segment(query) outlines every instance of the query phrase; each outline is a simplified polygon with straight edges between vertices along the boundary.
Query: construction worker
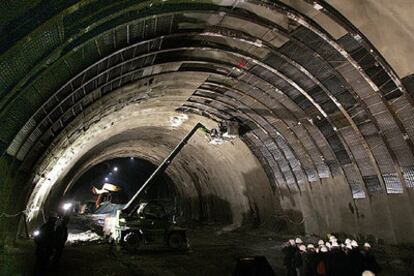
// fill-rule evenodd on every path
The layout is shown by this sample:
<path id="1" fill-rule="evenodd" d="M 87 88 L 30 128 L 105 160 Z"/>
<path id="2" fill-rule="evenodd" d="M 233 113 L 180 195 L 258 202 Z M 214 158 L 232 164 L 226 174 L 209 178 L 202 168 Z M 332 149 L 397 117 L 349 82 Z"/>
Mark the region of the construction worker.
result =
<path id="1" fill-rule="evenodd" d="M 371 246 L 369 243 L 365 243 L 361 251 L 362 257 L 362 261 L 363 271 L 370 271 L 374 273 L 376 275 L 382 270 L 376 260 L 375 256 L 372 254 L 371 250 Z"/>
<path id="2" fill-rule="evenodd" d="M 53 253 L 55 241 L 55 225 L 57 220 L 57 216 L 51 215 L 46 222 L 41 226 L 37 232 L 37 234 L 34 239 L 36 244 L 36 250 L 35 252 L 36 256 L 35 275 L 41 275 L 48 267 L 50 259 Z"/>
<path id="3" fill-rule="evenodd" d="M 329 255 L 328 260 L 328 265 L 327 269 L 328 275 L 348 276 L 350 275 L 349 270 L 349 257 L 335 240 L 332 244 L 332 248 Z"/>
<path id="4" fill-rule="evenodd" d="M 296 271 L 296 275 L 298 276 L 302 276 L 304 275 L 303 266 L 303 255 L 305 254 L 306 250 L 306 246 L 302 244 L 301 243 L 298 247 L 299 250 L 295 252 L 293 263 Z"/>
<path id="5" fill-rule="evenodd" d="M 53 265 L 55 268 L 58 264 L 62 254 L 65 244 L 67 240 L 68 234 L 67 226 L 69 222 L 69 216 L 66 215 L 60 218 L 59 218 L 57 222 L 56 221 L 55 232 L 54 255 L 53 256 Z"/>
<path id="6" fill-rule="evenodd" d="M 294 276 L 296 275 L 296 271 L 294 265 L 293 266 L 293 261 L 295 254 L 298 249 L 294 240 L 292 239 L 288 241 L 283 248 L 282 251 L 284 254 L 284 264 L 286 267 L 288 276 Z"/>
<path id="7" fill-rule="evenodd" d="M 363 271 L 363 258 L 360 251 L 358 243 L 354 240 L 352 240 L 350 244 L 352 248 L 351 250 L 350 248 L 348 255 L 350 264 L 351 263 L 352 264 L 350 270 L 350 275 L 361 275 Z"/>
<path id="8" fill-rule="evenodd" d="M 308 243 L 306 252 L 302 255 L 303 267 L 303 275 L 306 276 L 314 276 L 316 269 L 316 253 L 315 248 L 313 244 L 309 244 Z"/>
<path id="9" fill-rule="evenodd" d="M 316 264 L 317 262 L 316 268 L 315 275 L 320 276 L 325 276 L 327 275 L 326 268 L 326 261 L 328 254 L 328 248 L 324 245 L 320 245 L 319 253 L 317 255 Z"/>

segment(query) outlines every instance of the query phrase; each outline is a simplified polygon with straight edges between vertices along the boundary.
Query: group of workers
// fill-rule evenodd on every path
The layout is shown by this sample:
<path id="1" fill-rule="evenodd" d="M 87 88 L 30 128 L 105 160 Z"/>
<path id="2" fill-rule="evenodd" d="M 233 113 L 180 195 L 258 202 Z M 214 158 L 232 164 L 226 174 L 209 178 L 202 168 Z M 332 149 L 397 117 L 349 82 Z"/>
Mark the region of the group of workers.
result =
<path id="1" fill-rule="evenodd" d="M 55 267 L 58 265 L 64 247 L 68 236 L 68 232 L 67 227 L 69 220 L 69 216 L 64 216 L 58 217 L 53 215 L 48 218 L 48 220 L 36 231 L 36 235 L 34 236 L 34 240 L 36 244 L 36 256 L 35 275 L 43 275 L 43 272 L 47 270 L 50 266 Z"/>
<path id="2" fill-rule="evenodd" d="M 305 245 L 300 238 L 289 240 L 283 248 L 284 256 L 284 264 L 286 267 L 288 276 L 368 276 L 377 275 L 381 270 L 371 250 L 371 245 L 365 242 L 361 247 L 356 240 L 346 239 L 341 243 L 334 235 L 329 235 L 329 241 L 319 240 L 317 246 L 310 244 Z"/>

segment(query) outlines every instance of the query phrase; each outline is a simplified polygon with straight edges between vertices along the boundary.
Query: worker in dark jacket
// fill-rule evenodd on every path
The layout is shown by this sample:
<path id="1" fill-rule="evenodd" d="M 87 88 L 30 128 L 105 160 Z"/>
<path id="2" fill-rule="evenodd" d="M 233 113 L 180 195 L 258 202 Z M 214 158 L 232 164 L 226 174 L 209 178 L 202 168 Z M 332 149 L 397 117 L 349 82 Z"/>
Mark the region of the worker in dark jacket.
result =
<path id="1" fill-rule="evenodd" d="M 316 260 L 316 252 L 315 248 L 313 244 L 309 244 L 308 243 L 306 252 L 304 253 L 302 258 L 303 262 L 303 275 L 306 276 L 314 276 L 316 271 L 316 265 L 317 267 Z"/>
<path id="2" fill-rule="evenodd" d="M 351 265 L 350 270 L 350 275 L 353 276 L 359 276 L 362 274 L 363 270 L 363 257 L 360 251 L 360 249 L 358 243 L 354 240 L 352 240 L 350 244 L 352 248 L 348 253 L 349 261 Z"/>
<path id="3" fill-rule="evenodd" d="M 284 254 L 284 265 L 286 266 L 287 272 L 287 276 L 296 276 L 296 273 L 295 268 L 293 264 L 293 260 L 295 255 L 295 253 L 298 249 L 294 240 L 292 239 L 288 241 L 283 248 L 282 251 Z"/>
<path id="4" fill-rule="evenodd" d="M 303 266 L 303 255 L 306 251 L 306 246 L 302 244 L 298 247 L 299 250 L 295 252 L 294 258 L 293 259 L 293 263 L 296 271 L 296 275 L 298 276 L 302 276 L 304 275 Z"/>
<path id="5" fill-rule="evenodd" d="M 327 260 L 327 275 L 332 276 L 349 276 L 347 269 L 348 260 L 348 256 L 342 251 L 338 243 L 335 241 L 336 242 L 332 242 L 332 246 L 331 250 L 328 255 Z"/>
<path id="6" fill-rule="evenodd" d="M 55 243 L 54 250 L 55 250 L 53 258 L 53 265 L 55 268 L 58 264 L 62 254 L 65 244 L 67 240 L 68 234 L 67 226 L 69 222 L 69 216 L 64 216 L 58 220 L 56 224 L 55 231 Z"/>
<path id="7" fill-rule="evenodd" d="M 381 269 L 379 265 L 376 260 L 375 256 L 372 254 L 371 250 L 371 246 L 369 243 L 365 243 L 362 250 L 361 251 L 362 257 L 363 271 L 367 271 L 366 270 L 373 272 L 376 276 L 381 270 Z"/>
<path id="8" fill-rule="evenodd" d="M 36 259 L 35 274 L 40 275 L 46 270 L 49 264 L 50 259 L 53 253 L 55 242 L 55 225 L 57 218 L 54 216 L 50 216 L 47 221 L 47 222 L 42 225 L 39 230 L 35 231 L 34 238 L 36 245 Z"/>
<path id="9" fill-rule="evenodd" d="M 316 271 L 315 275 L 318 276 L 325 276 L 327 275 L 326 266 L 326 262 L 328 255 L 328 248 L 323 245 L 321 245 L 319 251 L 318 255 L 317 253 L 316 264 Z"/>

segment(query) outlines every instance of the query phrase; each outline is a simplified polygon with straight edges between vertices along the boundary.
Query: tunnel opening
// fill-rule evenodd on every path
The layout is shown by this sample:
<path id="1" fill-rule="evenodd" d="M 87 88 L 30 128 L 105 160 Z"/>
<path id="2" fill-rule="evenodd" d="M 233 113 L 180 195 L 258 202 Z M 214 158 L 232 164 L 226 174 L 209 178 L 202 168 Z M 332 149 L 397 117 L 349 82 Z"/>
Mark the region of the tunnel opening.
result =
<path id="1" fill-rule="evenodd" d="M 117 204 L 126 204 L 151 175 L 157 167 L 149 161 L 135 157 L 125 157 L 121 158 L 110 159 L 95 165 L 80 176 L 78 180 L 69 188 L 65 188 L 64 200 L 70 200 L 78 202 L 91 201 L 96 202 L 97 196 L 93 191 L 94 189 L 101 189 L 106 182 L 115 185 L 120 190 L 118 195 L 118 191 L 110 195 L 110 198 L 105 199 Z M 177 194 L 175 186 L 170 177 L 164 173 L 157 178 L 148 190 L 146 190 L 142 196 L 145 200 L 154 200 L 164 201 L 170 205 L 177 200 Z"/>
<path id="2" fill-rule="evenodd" d="M 71 220 L 68 229 L 70 243 L 75 243 L 80 241 L 95 240 L 100 236 L 111 233 L 105 233 L 105 220 L 116 215 L 117 211 L 122 209 L 135 194 L 143 185 L 157 168 L 157 166 L 147 160 L 136 157 L 123 157 L 119 158 L 109 159 L 94 165 L 82 174 L 76 181 L 71 183 L 69 187 L 66 187 L 60 203 L 55 209 L 61 208 L 63 203 L 70 204 L 71 212 Z M 151 186 L 144 190 L 140 197 L 140 202 L 149 202 L 159 204 L 164 210 L 168 216 L 176 216 L 181 213 L 179 209 L 177 189 L 169 176 L 163 172 L 155 178 Z"/>

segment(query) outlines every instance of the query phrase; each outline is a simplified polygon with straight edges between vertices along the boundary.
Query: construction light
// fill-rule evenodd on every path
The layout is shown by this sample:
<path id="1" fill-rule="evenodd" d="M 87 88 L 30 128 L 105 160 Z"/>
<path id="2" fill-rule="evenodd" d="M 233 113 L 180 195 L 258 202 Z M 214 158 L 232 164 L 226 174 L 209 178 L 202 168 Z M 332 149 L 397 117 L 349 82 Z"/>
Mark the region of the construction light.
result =
<path id="1" fill-rule="evenodd" d="M 35 230 L 33 233 L 33 236 L 36 237 L 40 235 L 40 231 L 39 230 Z"/>
<path id="2" fill-rule="evenodd" d="M 71 209 L 72 207 L 72 203 L 68 202 L 66 203 L 64 203 L 62 207 L 64 211 L 67 211 Z"/>
<path id="3" fill-rule="evenodd" d="M 114 167 L 113 170 L 115 172 L 119 171 L 118 170 L 118 167 Z"/>
<path id="4" fill-rule="evenodd" d="M 109 178 L 107 177 L 105 177 L 105 181 L 109 181 Z"/>

